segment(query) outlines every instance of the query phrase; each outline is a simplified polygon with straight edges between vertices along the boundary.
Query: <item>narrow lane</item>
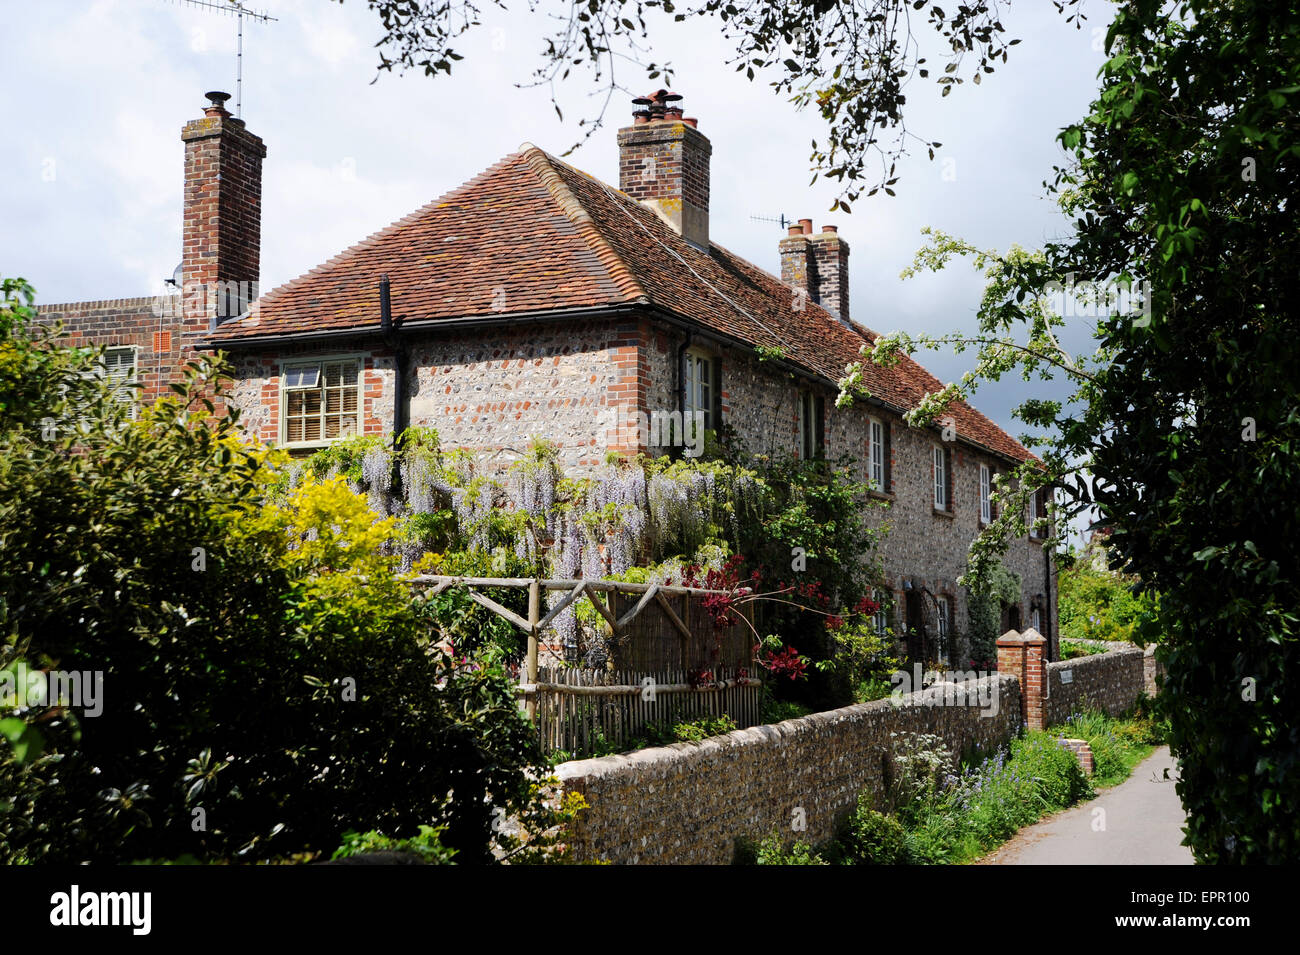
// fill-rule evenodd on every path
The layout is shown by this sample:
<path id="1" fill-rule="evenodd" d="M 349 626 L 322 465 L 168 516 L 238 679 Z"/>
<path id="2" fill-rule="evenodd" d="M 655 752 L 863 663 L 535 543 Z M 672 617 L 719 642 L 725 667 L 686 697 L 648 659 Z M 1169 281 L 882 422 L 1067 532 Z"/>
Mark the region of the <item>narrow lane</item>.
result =
<path id="1" fill-rule="evenodd" d="M 1193 865 L 1191 850 L 1181 844 L 1185 814 L 1175 790 L 1177 766 L 1167 747 L 1160 747 L 1136 768 L 1128 780 L 1103 792 L 1096 798 L 1022 830 L 1011 841 L 982 860 L 980 864 L 1011 865 Z"/>

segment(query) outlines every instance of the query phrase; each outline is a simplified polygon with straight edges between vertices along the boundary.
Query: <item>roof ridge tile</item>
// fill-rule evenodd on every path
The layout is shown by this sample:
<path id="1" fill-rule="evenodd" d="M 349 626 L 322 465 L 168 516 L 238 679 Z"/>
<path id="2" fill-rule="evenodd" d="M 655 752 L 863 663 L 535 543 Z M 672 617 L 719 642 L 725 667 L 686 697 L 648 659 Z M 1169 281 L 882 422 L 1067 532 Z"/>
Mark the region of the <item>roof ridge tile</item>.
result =
<path id="1" fill-rule="evenodd" d="M 535 146 L 530 146 L 522 153 L 529 166 L 542 182 L 566 216 L 574 223 L 606 269 L 618 290 L 629 300 L 645 300 L 649 297 L 617 250 L 612 247 L 598 227 L 590 212 L 565 184 L 553 165 L 558 161 L 570 169 L 575 169 Z"/>

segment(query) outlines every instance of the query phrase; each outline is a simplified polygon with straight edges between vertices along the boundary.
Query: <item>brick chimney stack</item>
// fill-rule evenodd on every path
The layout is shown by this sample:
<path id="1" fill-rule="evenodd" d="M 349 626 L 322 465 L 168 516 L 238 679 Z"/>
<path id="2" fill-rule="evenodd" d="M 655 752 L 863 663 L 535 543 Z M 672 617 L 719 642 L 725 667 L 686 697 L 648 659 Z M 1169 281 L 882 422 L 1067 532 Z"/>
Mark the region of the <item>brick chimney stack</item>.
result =
<path id="1" fill-rule="evenodd" d="M 848 243 L 839 237 L 836 226 L 825 225 L 820 234 L 814 234 L 812 219 L 801 219 L 797 225 L 790 227 L 788 236 L 780 241 L 781 277 L 783 282 L 793 287 L 805 289 L 810 299 L 848 324 L 850 317 L 848 260 L 850 251 Z"/>
<path id="2" fill-rule="evenodd" d="M 634 125 L 618 130 L 620 190 L 651 208 L 688 242 L 706 251 L 709 247 L 710 141 L 697 129 L 697 119 L 684 117 L 679 103 L 681 95 L 662 89 L 635 100 Z"/>
<path id="3" fill-rule="evenodd" d="M 203 117 L 186 123 L 181 134 L 185 145 L 185 172 L 182 270 L 183 276 L 184 316 L 179 331 L 184 345 L 247 309 L 258 296 L 260 254 L 261 166 L 267 150 L 261 138 L 247 131 L 242 120 L 233 117 L 223 106 L 230 94 L 211 91 Z"/>

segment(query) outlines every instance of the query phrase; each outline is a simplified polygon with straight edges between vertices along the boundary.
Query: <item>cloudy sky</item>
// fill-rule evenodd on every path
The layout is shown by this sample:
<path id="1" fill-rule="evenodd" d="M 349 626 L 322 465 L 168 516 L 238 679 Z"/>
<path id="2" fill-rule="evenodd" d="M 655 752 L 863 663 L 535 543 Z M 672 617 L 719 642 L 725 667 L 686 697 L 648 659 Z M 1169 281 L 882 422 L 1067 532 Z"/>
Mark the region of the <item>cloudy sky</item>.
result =
<path id="1" fill-rule="evenodd" d="M 1010 35 L 1021 38 L 1008 63 L 977 86 L 965 83 L 944 100 L 927 80 L 909 89 L 908 124 L 913 131 L 944 144 L 933 163 L 921 152 L 903 161 L 898 196 L 859 201 L 850 215 L 827 212 L 837 193 L 834 182 L 810 184 L 809 142 L 822 133 L 819 121 L 726 66 L 728 50 L 714 23 L 655 24 L 650 55 L 675 66 L 673 85 L 713 143 L 711 233 L 714 240 L 779 275 L 779 226 L 750 218 L 786 216 L 837 224 L 850 245 L 853 317 L 875 329 L 940 332 L 971 326 L 982 282 L 966 265 L 907 281 L 900 280 L 928 224 L 986 247 L 1035 246 L 1066 229 L 1042 186 L 1062 156 L 1053 136 L 1086 112 L 1103 58 L 1095 32 L 1104 25 L 1105 3 L 1084 5 L 1093 18 L 1079 31 L 1045 2 L 1016 4 L 1003 18 Z M 151 294 L 180 261 L 183 123 L 200 115 L 207 89 L 235 90 L 236 21 L 174 0 L 55 0 L 6 8 L 6 55 L 0 62 L 0 106 L 7 147 L 0 155 L 0 274 L 25 276 L 47 303 Z M 558 154 L 582 136 L 576 120 L 594 110 L 591 83 L 577 73 L 558 93 L 565 115 L 559 119 L 546 89 L 521 88 L 540 61 L 542 19 L 493 9 L 460 46 L 465 59 L 451 77 L 377 72 L 378 17 L 360 0 L 265 0 L 250 5 L 279 19 L 269 24 L 245 22 L 242 117 L 267 143 L 263 193 L 262 288 L 279 285 L 462 182 L 528 141 Z M 618 96 L 602 129 L 567 160 L 608 182 L 617 183 L 615 129 L 631 117 L 626 97 Z M 976 405 L 1014 434 L 1022 432 L 1009 410 L 1035 389 L 1017 380 L 981 393 Z M 931 353 L 918 357 L 945 381 L 967 368 L 964 357 Z M 636 91 L 655 86 L 627 70 L 621 78 Z"/>

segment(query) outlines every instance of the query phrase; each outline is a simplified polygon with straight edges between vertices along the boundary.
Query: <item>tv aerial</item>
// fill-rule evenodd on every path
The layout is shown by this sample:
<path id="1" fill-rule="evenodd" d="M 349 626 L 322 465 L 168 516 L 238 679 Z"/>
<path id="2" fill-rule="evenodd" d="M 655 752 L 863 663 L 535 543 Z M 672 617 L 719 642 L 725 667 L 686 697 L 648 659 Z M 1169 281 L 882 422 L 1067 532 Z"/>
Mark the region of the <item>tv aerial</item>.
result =
<path id="1" fill-rule="evenodd" d="M 198 8 L 206 9 L 233 16 L 237 18 L 237 47 L 236 106 L 235 117 L 241 117 L 242 107 L 242 55 L 244 18 L 246 17 L 255 22 L 266 23 L 278 19 L 263 12 L 256 11 L 247 7 L 239 0 L 175 0 L 170 1 Z"/>

